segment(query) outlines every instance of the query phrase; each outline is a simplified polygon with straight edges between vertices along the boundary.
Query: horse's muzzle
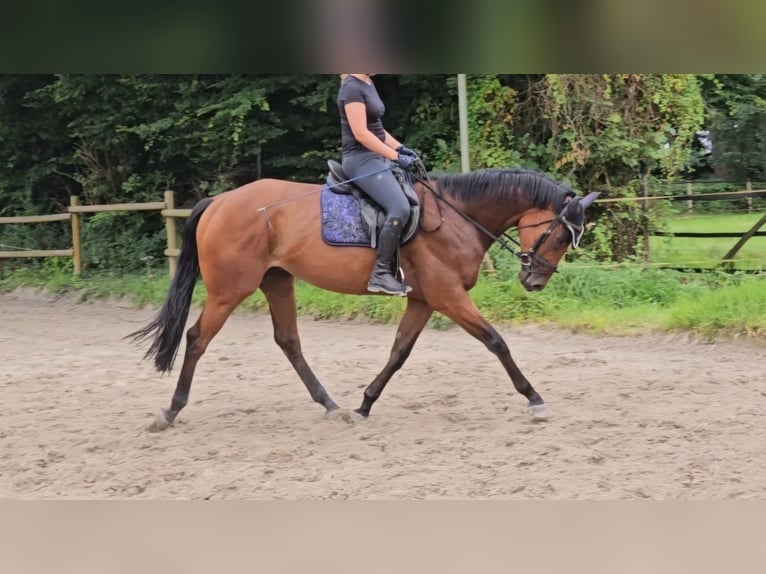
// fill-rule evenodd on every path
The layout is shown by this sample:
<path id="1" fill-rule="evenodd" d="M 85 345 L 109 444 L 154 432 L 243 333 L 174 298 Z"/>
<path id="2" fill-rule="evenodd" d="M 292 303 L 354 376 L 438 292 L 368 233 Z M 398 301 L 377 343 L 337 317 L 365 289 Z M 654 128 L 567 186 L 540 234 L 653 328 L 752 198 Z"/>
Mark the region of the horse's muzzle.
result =
<path id="1" fill-rule="evenodd" d="M 550 277 L 550 274 L 544 274 L 532 272 L 525 269 L 519 270 L 518 278 L 523 287 L 528 291 L 541 291 L 546 285 Z"/>

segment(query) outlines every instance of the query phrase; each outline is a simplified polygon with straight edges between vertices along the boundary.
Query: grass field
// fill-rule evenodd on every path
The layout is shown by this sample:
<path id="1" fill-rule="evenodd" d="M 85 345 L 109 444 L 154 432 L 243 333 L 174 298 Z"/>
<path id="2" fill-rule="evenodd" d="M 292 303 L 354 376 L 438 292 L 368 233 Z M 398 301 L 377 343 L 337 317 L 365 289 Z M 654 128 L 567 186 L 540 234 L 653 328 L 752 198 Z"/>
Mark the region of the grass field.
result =
<path id="1" fill-rule="evenodd" d="M 723 257 L 737 242 L 739 238 L 697 238 L 675 237 L 651 237 L 650 242 L 650 262 L 655 263 L 664 263 L 674 265 L 687 265 L 691 267 L 715 267 Z M 683 215 L 670 220 L 668 231 L 677 233 L 682 232 L 702 232 L 706 233 L 725 232 L 736 232 L 744 234 L 748 230 L 764 215 L 760 212 L 728 214 Z M 766 237 L 752 237 L 736 255 L 734 266 L 739 269 L 766 269 Z M 766 231 L 766 224 L 759 230 Z"/>

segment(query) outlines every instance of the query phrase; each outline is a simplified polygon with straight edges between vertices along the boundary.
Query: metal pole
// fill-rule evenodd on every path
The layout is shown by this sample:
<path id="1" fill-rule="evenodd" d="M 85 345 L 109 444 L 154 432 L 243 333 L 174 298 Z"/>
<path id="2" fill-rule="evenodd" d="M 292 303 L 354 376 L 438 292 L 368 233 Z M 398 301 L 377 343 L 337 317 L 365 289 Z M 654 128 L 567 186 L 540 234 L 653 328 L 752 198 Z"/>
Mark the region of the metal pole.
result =
<path id="1" fill-rule="evenodd" d="M 470 171 L 468 132 L 467 112 L 466 79 L 466 74 L 457 74 L 458 93 L 459 115 L 460 138 L 461 156 L 461 168 L 464 173 Z"/>
<path id="2" fill-rule="evenodd" d="M 467 112 L 467 97 L 466 74 L 457 74 L 459 114 L 460 141 L 461 153 L 461 169 L 463 173 L 470 172 L 470 167 L 469 146 Z M 489 252 L 485 252 L 482 261 L 484 268 L 493 276 L 496 272 L 493 263 L 489 255 Z"/>

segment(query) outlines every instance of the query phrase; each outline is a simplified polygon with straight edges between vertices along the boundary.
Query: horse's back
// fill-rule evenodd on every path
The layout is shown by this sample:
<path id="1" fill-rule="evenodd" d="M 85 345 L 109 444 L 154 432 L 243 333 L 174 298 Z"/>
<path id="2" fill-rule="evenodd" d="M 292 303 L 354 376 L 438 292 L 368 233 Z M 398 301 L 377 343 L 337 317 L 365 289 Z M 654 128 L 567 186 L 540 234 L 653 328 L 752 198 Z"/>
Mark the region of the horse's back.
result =
<path id="1" fill-rule="evenodd" d="M 253 181 L 221 194 L 215 198 L 240 206 L 244 204 L 251 205 L 256 205 L 259 209 L 275 202 L 280 202 L 315 189 L 319 189 L 319 185 L 271 178 L 266 178 Z"/>
<path id="2" fill-rule="evenodd" d="M 254 181 L 215 196 L 213 202 L 201 216 L 198 228 L 198 240 L 213 236 L 227 237 L 229 241 L 236 237 L 246 237 L 267 227 L 273 232 L 286 227 L 293 229 L 304 229 L 311 225 L 312 215 L 318 220 L 318 207 L 320 185 L 269 178 Z"/>
<path id="3" fill-rule="evenodd" d="M 293 199 L 319 188 L 319 185 L 275 179 L 259 179 L 222 193 L 213 197 L 213 202 L 203 215 L 199 225 L 204 227 L 215 219 L 221 218 L 226 220 L 226 225 L 234 225 L 240 221 L 251 221 L 265 210 L 293 203 Z"/>

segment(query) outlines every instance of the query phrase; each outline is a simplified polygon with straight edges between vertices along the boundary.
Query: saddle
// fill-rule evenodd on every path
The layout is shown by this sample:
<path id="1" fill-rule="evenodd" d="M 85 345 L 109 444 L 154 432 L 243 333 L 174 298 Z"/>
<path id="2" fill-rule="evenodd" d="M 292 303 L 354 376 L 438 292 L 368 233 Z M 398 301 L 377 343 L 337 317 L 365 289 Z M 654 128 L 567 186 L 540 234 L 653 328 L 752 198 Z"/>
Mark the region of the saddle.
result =
<path id="1" fill-rule="evenodd" d="M 375 249 L 379 231 L 385 220 L 386 215 L 384 210 L 359 187 L 352 182 L 347 182 L 348 178 L 344 172 L 340 163 L 331 159 L 327 162 L 329 170 L 323 195 L 328 194 L 336 196 L 350 196 L 357 202 L 361 218 L 361 226 L 365 234 L 365 243 Z M 404 223 L 400 242 L 400 246 L 406 243 L 414 236 L 418 229 L 421 217 L 421 208 L 420 201 L 404 172 L 399 167 L 393 167 L 392 172 L 399 183 L 410 205 L 410 212 L 408 220 Z M 340 241 L 332 242 L 327 243 L 337 244 L 346 243 Z"/>

